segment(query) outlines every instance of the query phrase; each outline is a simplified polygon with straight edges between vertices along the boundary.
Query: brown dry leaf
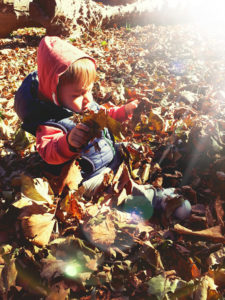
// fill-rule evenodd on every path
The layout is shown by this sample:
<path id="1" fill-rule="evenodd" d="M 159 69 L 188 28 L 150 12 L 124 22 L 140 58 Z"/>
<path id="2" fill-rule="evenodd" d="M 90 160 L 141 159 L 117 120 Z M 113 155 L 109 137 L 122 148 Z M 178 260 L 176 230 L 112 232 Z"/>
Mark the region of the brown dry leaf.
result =
<path id="1" fill-rule="evenodd" d="M 193 279 L 194 278 L 199 278 L 201 276 L 201 272 L 200 271 L 196 265 L 191 257 L 189 259 L 188 257 L 189 264 L 190 262 L 190 271 Z"/>
<path id="2" fill-rule="evenodd" d="M 148 118 L 148 124 L 149 128 L 154 130 L 158 132 L 161 132 L 162 131 L 164 126 L 164 122 L 162 118 L 159 114 L 155 113 L 152 111 L 151 110 Z"/>
<path id="3" fill-rule="evenodd" d="M 125 188 L 123 188 L 122 192 L 120 194 L 117 199 L 117 206 L 121 205 L 127 197 L 127 193 Z"/>
<path id="4" fill-rule="evenodd" d="M 131 192 L 132 183 L 131 182 L 131 178 L 127 167 L 124 162 L 123 162 L 118 169 L 116 174 L 112 182 L 112 183 L 114 187 L 114 191 L 117 193 L 118 193 L 123 190 L 124 186 L 126 188 L 127 194 L 130 194 Z"/>
<path id="5" fill-rule="evenodd" d="M 211 275 L 214 279 L 215 284 L 219 286 L 220 289 L 225 288 L 225 269 L 223 268 L 218 270 L 212 271 L 210 271 L 210 277 Z"/>
<path id="6" fill-rule="evenodd" d="M 221 299 L 221 294 L 215 290 L 209 289 L 208 292 L 207 296 L 207 300 L 217 300 Z"/>
<path id="7" fill-rule="evenodd" d="M 35 141 L 35 140 L 34 136 L 29 133 L 25 131 L 20 127 L 15 134 L 13 143 L 13 147 L 18 151 L 19 150 L 23 150 L 31 146 Z"/>
<path id="8" fill-rule="evenodd" d="M 48 207 L 41 203 L 41 205 L 40 206 L 40 202 L 36 202 L 30 199 L 23 196 L 22 198 L 12 204 L 15 207 L 21 210 L 21 212 L 18 218 L 21 219 L 21 218 L 26 216 L 30 216 L 33 214 L 41 214 L 46 213 L 49 209 Z"/>
<path id="9" fill-rule="evenodd" d="M 117 141 L 123 140 L 124 138 L 122 134 L 122 128 L 121 123 L 110 117 L 105 110 L 101 110 L 97 113 L 90 112 L 88 115 L 85 115 L 82 122 L 85 124 L 90 125 L 91 128 L 96 127 L 93 133 L 93 137 L 97 136 L 96 135 L 96 131 L 105 129 L 103 128 L 108 128 L 113 135 Z M 92 125 L 94 124 L 93 123 L 97 125 L 97 127 Z"/>
<path id="10" fill-rule="evenodd" d="M 223 261 L 225 256 L 225 248 L 223 248 L 219 250 L 210 254 L 207 260 L 207 262 L 210 268 L 211 267 L 215 265 L 219 265 L 222 264 Z"/>
<path id="11" fill-rule="evenodd" d="M 174 230 L 179 233 L 188 235 L 200 237 L 204 238 L 209 239 L 214 242 L 220 242 L 224 243 L 225 242 L 225 238 L 222 232 L 221 227 L 222 226 L 216 226 L 203 230 L 197 231 L 193 231 L 179 224 L 177 224 L 174 226 Z"/>
<path id="12" fill-rule="evenodd" d="M 93 205 L 87 206 L 85 212 L 85 213 L 88 218 L 90 217 L 94 218 L 93 217 L 97 216 L 98 212 L 99 212 L 99 208 L 100 208 L 99 204 L 95 204 Z"/>
<path id="13" fill-rule="evenodd" d="M 66 212 L 70 214 L 74 217 L 78 218 L 79 220 L 82 219 L 83 213 L 83 211 L 81 207 L 78 202 L 79 201 L 75 198 L 74 194 L 69 192 L 63 200 L 60 205 L 61 209 L 66 211 Z"/>
<path id="14" fill-rule="evenodd" d="M 197 112 L 193 109 L 187 106 L 186 107 L 184 106 L 180 107 L 179 107 L 175 109 L 173 113 L 174 113 L 174 117 L 176 118 L 180 118 L 184 119 L 185 116 L 189 115 L 189 114 L 193 116 L 196 115 Z"/>
<path id="15" fill-rule="evenodd" d="M 70 293 L 70 289 L 68 288 L 64 282 L 65 281 L 61 281 L 56 283 L 50 287 L 50 292 L 46 298 L 44 299 L 49 300 L 56 300 L 61 299 L 59 300 L 64 300 L 68 299 L 69 293 Z"/>
<path id="16" fill-rule="evenodd" d="M 157 132 L 160 133 L 161 133 L 164 127 L 164 122 L 161 116 L 156 112 L 154 112 L 151 110 L 149 114 L 149 115 L 141 113 L 141 123 L 139 120 L 134 123 L 135 128 L 134 130 L 138 132 L 143 130 L 141 129 L 144 129 L 146 132 L 146 129 L 152 130 Z M 133 117 L 133 123 L 135 119 Z M 138 118 L 140 119 L 140 117 Z"/>
<path id="17" fill-rule="evenodd" d="M 47 213 L 42 215 L 38 214 L 33 215 L 29 217 L 23 217 L 21 221 L 21 224 L 24 236 L 28 239 L 34 244 L 38 246 L 45 246 L 49 241 L 55 222 L 53 219 L 54 215 Z"/>
<path id="18" fill-rule="evenodd" d="M 154 228 L 148 225 L 144 222 L 139 222 L 136 226 L 136 230 L 137 230 L 139 234 L 144 233 L 149 233 L 154 231 Z"/>
<path id="19" fill-rule="evenodd" d="M 141 252 L 140 250 L 139 256 L 142 258 L 151 265 L 155 267 L 155 269 L 159 271 L 160 270 L 164 270 L 164 267 L 161 259 L 160 252 L 154 248 L 150 241 L 145 241 L 145 242 L 140 244 L 142 244 Z"/>
<path id="20" fill-rule="evenodd" d="M 92 271 L 96 271 L 98 268 L 98 258 L 94 257 L 96 258 L 91 258 L 91 257 L 87 255 L 83 255 L 86 261 L 85 266 L 87 268 Z"/>
<path id="21" fill-rule="evenodd" d="M 215 209 L 218 221 L 220 225 L 224 226 L 224 221 L 223 221 L 225 214 L 223 207 L 223 205 L 221 205 L 225 202 L 221 200 L 220 196 L 217 196 L 217 197 L 214 204 Z"/>
<path id="22" fill-rule="evenodd" d="M 210 205 L 206 205 L 206 209 L 205 213 L 207 225 L 207 227 L 213 227 L 215 223 L 214 224 L 214 220 L 212 212 L 209 206 Z"/>
<path id="23" fill-rule="evenodd" d="M 21 192 L 27 197 L 33 200 L 46 202 L 52 204 L 52 196 L 49 196 L 48 191 L 49 193 L 49 187 L 48 182 L 41 180 L 43 181 L 39 181 L 39 183 L 29 176 L 22 174 L 18 179 L 18 177 L 13 179 L 12 181 L 12 185 L 17 186 L 21 186 Z M 40 194 L 37 190 L 37 189 L 42 192 Z M 36 182 L 36 186 L 35 184 Z M 47 187 L 47 191 L 46 189 Z"/>
<path id="24" fill-rule="evenodd" d="M 107 173 L 105 173 L 101 184 L 93 191 L 92 190 L 93 202 L 94 202 L 98 200 L 100 196 L 101 197 L 104 193 L 104 192 L 108 186 L 110 186 L 112 181 L 114 177 L 114 172 L 112 170 Z"/>
<path id="25" fill-rule="evenodd" d="M 3 294 L 7 294 L 11 287 L 16 285 L 17 271 L 15 263 L 15 258 L 11 258 L 7 264 L 5 264 L 1 271 L 0 288 L 0 293 Z"/>
<path id="26" fill-rule="evenodd" d="M 41 260 L 42 266 L 42 270 L 40 274 L 41 278 L 44 278 L 50 281 L 51 280 L 62 275 L 64 273 L 67 263 L 68 262 L 59 259 L 51 258 L 45 258 Z"/>
<path id="27" fill-rule="evenodd" d="M 56 190 L 58 194 L 61 195 L 63 191 L 66 186 L 71 190 L 77 190 L 79 185 L 83 178 L 82 177 L 80 168 L 76 160 L 73 160 L 70 164 L 66 164 L 63 168 L 60 175 L 57 179 L 57 182 L 55 188 L 55 192 Z"/>
<path id="28" fill-rule="evenodd" d="M 194 300 L 206 300 L 208 299 L 208 295 L 209 281 L 211 278 L 206 275 L 202 279 L 201 277 L 200 283 L 197 288 L 194 294 Z"/>
<path id="29" fill-rule="evenodd" d="M 11 135 L 13 134 L 13 130 L 12 130 L 11 126 L 6 125 L 4 121 L 5 120 L 0 119 L 0 138 L 3 139 L 10 139 Z"/>
<path id="30" fill-rule="evenodd" d="M 97 215 L 99 216 L 95 217 L 95 222 L 89 222 L 85 224 L 84 225 L 83 229 L 89 240 L 95 245 L 100 248 L 105 249 L 112 245 L 114 243 L 116 236 L 116 231 L 114 223 L 111 219 L 109 215 L 104 216 L 102 215 Z"/>

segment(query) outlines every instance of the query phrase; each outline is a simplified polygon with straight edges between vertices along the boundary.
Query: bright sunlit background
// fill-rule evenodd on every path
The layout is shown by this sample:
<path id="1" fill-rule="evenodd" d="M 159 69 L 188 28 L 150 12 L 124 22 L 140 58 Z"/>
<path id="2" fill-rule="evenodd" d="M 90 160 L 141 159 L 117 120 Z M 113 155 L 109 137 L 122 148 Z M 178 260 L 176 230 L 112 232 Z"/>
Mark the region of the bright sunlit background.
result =
<path id="1" fill-rule="evenodd" d="M 205 30 L 211 33 L 216 32 L 221 32 L 225 35 L 225 0 L 152 0 L 140 1 L 139 8 L 143 10 L 147 9 L 151 12 L 165 10 L 165 16 L 169 18 L 180 18 L 181 21 L 184 20 L 187 22 L 195 22 L 203 25 Z"/>
<path id="2" fill-rule="evenodd" d="M 209 32 L 210 33 L 219 33 L 225 35 L 225 1 L 223 0 L 190 0 L 190 7 L 189 9 L 190 13 L 190 17 L 193 16 L 194 22 L 198 22 L 204 26 L 205 30 Z"/>

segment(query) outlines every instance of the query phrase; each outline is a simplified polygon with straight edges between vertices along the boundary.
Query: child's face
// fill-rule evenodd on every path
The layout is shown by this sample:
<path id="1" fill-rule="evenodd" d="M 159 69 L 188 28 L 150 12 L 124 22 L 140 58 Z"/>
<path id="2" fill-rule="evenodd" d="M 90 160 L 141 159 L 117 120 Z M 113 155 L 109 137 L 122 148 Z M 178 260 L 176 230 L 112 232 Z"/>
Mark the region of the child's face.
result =
<path id="1" fill-rule="evenodd" d="M 71 110 L 75 112 L 82 112 L 88 108 L 88 104 L 92 102 L 93 100 L 92 94 L 91 92 L 93 85 L 93 83 L 86 87 L 84 86 L 78 86 L 73 83 L 66 83 L 68 84 L 63 84 L 59 86 L 58 91 L 58 97 L 62 104 L 62 105 Z"/>

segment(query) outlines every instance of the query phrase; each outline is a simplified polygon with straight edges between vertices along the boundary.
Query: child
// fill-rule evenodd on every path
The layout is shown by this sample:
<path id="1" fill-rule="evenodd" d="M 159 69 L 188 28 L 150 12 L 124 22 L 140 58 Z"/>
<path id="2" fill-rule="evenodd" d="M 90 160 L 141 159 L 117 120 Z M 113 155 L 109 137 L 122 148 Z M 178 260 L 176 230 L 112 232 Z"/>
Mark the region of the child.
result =
<path id="1" fill-rule="evenodd" d="M 103 108 L 94 101 L 91 92 L 96 75 L 96 64 L 94 59 L 78 49 L 57 37 L 46 37 L 41 40 L 38 51 L 37 64 L 38 62 L 38 71 L 30 74 L 26 77 L 16 94 L 15 99 L 15 109 L 18 115 L 23 122 L 22 128 L 27 131 L 36 136 L 36 144 L 37 150 L 40 155 L 47 164 L 60 166 L 65 163 L 73 159 L 78 158 L 84 180 L 83 184 L 88 189 L 94 189 L 96 185 L 100 182 L 104 173 L 111 169 L 116 170 L 121 162 L 121 159 L 111 134 L 107 128 L 101 131 L 101 136 L 92 140 L 90 136 L 90 128 L 84 124 L 80 123 L 76 125 L 71 119 L 73 113 L 82 113 L 87 109 L 96 112 Z M 136 100 L 120 107 L 112 107 L 107 112 L 113 118 L 121 122 L 125 121 L 132 114 L 138 103 Z M 100 150 L 96 152 L 95 145 L 97 142 Z"/>

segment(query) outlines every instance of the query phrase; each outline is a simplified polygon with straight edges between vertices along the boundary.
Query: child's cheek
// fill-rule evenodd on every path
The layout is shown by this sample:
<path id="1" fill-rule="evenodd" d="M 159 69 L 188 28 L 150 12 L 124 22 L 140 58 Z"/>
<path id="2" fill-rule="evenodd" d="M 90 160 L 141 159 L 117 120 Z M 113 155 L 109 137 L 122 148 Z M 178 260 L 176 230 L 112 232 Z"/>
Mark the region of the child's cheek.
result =
<path id="1" fill-rule="evenodd" d="M 83 98 L 82 96 L 81 96 L 77 98 L 72 100 L 70 105 L 72 106 L 70 106 L 71 110 L 73 110 L 75 112 L 80 112 L 82 110 Z"/>

